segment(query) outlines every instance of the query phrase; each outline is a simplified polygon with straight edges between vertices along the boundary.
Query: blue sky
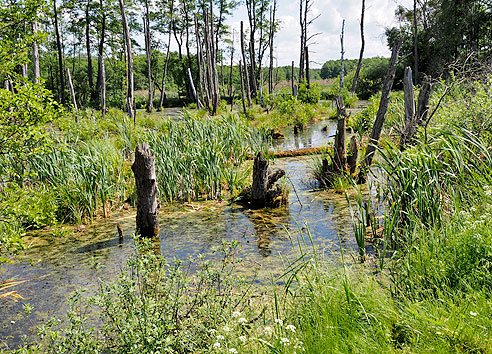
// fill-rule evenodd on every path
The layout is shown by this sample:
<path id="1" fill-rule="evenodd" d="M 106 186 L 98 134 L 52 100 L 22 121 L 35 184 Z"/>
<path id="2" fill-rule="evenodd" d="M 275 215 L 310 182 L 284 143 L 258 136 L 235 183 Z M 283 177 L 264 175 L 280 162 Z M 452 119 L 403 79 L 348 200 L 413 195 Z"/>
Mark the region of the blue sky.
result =
<path id="1" fill-rule="evenodd" d="M 322 33 L 316 37 L 310 47 L 310 58 L 313 67 L 319 67 L 327 60 L 340 58 L 340 35 L 342 20 L 345 19 L 345 34 L 344 45 L 346 58 L 358 58 L 360 49 L 360 24 L 361 0 L 312 0 L 312 16 L 321 15 L 311 26 L 310 32 L 314 33 L 318 32 Z M 385 28 L 398 25 L 394 15 L 396 7 L 400 4 L 408 8 L 413 7 L 413 0 L 366 0 L 365 27 L 365 36 L 366 44 L 364 57 L 383 56 L 389 56 L 389 51 L 386 46 L 386 41 L 384 36 Z M 299 13 L 299 0 L 278 0 L 278 17 L 281 22 L 281 27 L 275 39 L 275 55 L 279 66 L 289 65 L 293 59 L 298 66 L 299 57 L 300 29 L 298 21 Z M 241 6 L 235 12 L 233 17 L 228 20 L 228 24 L 239 31 L 239 26 L 241 19 L 247 23 L 247 15 L 245 7 Z"/>

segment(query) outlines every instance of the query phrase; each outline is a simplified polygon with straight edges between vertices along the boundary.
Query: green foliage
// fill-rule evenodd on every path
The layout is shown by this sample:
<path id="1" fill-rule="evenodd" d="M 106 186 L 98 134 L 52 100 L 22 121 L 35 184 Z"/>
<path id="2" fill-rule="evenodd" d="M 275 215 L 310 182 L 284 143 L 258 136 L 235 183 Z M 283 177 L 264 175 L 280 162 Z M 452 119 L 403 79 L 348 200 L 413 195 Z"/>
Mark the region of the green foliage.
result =
<path id="1" fill-rule="evenodd" d="M 318 102 L 321 96 L 320 95 L 320 88 L 318 84 L 317 83 L 313 83 L 311 84 L 309 90 L 306 83 L 301 83 L 299 86 L 298 93 L 298 97 L 297 97 L 301 102 L 314 104 Z"/>
<path id="2" fill-rule="evenodd" d="M 50 190 L 43 185 L 36 187 L 29 187 L 21 188 L 15 184 L 11 184 L 9 188 L 4 189 L 0 198 L 0 204 L 2 212 L 2 216 L 10 219 L 14 222 L 26 229 L 35 229 L 56 224 L 57 207 L 54 195 Z"/>

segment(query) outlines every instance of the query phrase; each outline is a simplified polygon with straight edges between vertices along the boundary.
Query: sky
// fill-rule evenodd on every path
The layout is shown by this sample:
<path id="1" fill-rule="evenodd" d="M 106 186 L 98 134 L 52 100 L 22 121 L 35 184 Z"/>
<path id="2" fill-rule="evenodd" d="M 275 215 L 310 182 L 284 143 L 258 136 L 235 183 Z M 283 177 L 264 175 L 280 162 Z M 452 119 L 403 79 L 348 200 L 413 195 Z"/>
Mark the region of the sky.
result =
<path id="1" fill-rule="evenodd" d="M 308 29 L 310 33 L 322 33 L 313 39 L 309 46 L 311 67 L 318 68 L 327 60 L 340 58 L 340 35 L 343 18 L 345 20 L 345 33 L 344 38 L 345 58 L 352 59 L 358 58 L 361 44 L 360 33 L 361 0 L 312 0 L 312 17 L 321 15 Z M 395 10 L 399 4 L 409 8 L 413 7 L 413 0 L 366 0 L 366 7 L 364 24 L 365 40 L 365 46 L 364 57 L 385 56 L 390 57 L 390 52 L 386 45 L 385 28 L 398 25 L 395 15 Z M 299 0 L 278 0 L 277 16 L 280 21 L 280 29 L 276 36 L 274 46 L 278 66 L 290 65 L 293 59 L 298 67 L 300 40 L 299 9 Z M 239 31 L 241 19 L 247 27 L 247 14 L 246 9 L 243 5 L 234 11 L 234 15 L 226 23 Z"/>

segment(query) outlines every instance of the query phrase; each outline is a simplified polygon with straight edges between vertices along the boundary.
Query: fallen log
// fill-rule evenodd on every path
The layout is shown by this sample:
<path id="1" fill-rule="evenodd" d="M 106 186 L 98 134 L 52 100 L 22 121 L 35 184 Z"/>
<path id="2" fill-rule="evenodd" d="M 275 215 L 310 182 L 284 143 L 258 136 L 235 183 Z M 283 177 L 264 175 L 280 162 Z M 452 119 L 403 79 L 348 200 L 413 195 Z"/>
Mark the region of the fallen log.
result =
<path id="1" fill-rule="evenodd" d="M 296 149 L 288 150 L 273 152 L 269 153 L 269 156 L 272 156 L 276 158 L 283 158 L 300 156 L 309 155 L 321 154 L 327 151 L 328 147 L 324 146 L 320 146 L 322 147 L 315 147 Z M 253 160 L 255 157 L 252 155 L 248 155 L 247 158 L 249 160 Z"/>

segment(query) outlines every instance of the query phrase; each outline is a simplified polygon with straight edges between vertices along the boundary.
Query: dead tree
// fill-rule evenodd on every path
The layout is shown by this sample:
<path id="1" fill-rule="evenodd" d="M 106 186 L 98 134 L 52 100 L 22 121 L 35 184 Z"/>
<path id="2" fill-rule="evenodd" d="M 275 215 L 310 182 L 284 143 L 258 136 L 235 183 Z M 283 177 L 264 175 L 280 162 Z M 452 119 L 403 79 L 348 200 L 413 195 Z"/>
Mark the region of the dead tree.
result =
<path id="1" fill-rule="evenodd" d="M 284 202 L 283 196 L 284 194 L 280 186 L 275 184 L 279 179 L 285 175 L 285 171 L 281 169 L 274 171 L 270 168 L 268 162 L 263 156 L 262 152 L 259 152 L 254 160 L 253 173 L 253 182 L 251 192 L 250 203 L 253 208 L 272 207 L 277 207 Z"/>
<path id="2" fill-rule="evenodd" d="M 345 19 L 343 19 L 342 24 L 341 34 L 340 38 L 341 44 L 341 62 L 340 81 L 340 93 L 341 95 L 343 90 L 344 84 L 344 53 L 345 55 L 344 48 L 344 43 L 343 45 L 344 37 L 344 29 Z"/>
<path id="3" fill-rule="evenodd" d="M 170 20 L 169 19 L 168 38 L 166 52 L 166 56 L 163 73 L 162 81 L 162 85 L 160 98 L 159 105 L 159 109 L 163 109 L 164 103 L 166 96 L 165 92 L 166 78 L 168 69 L 168 65 L 170 56 L 170 48 L 172 33 L 173 23 L 173 19 L 174 1 L 170 1 L 170 10 L 169 14 Z"/>
<path id="4" fill-rule="evenodd" d="M 427 122 L 428 110 L 428 106 L 431 90 L 430 78 L 426 77 L 419 94 L 417 108 L 415 106 L 415 102 L 412 77 L 412 71 L 410 67 L 405 68 L 404 87 L 405 120 L 405 125 L 402 131 L 400 139 L 400 150 L 405 150 L 406 146 L 413 143 L 416 134 L 419 126 L 423 126 L 423 122 Z"/>
<path id="5" fill-rule="evenodd" d="M 67 81 L 69 86 L 69 90 L 71 95 L 73 107 L 74 107 L 74 111 L 77 112 L 78 110 L 74 89 L 71 77 L 69 68 L 67 66 L 66 70 L 67 76 Z"/>
<path id="6" fill-rule="evenodd" d="M 36 38 L 33 42 L 33 72 L 34 82 L 36 83 L 40 83 L 40 70 L 39 55 L 39 51 L 37 42 Z M 33 20 L 32 27 L 32 31 L 34 36 L 37 36 L 37 22 Z"/>
<path id="7" fill-rule="evenodd" d="M 310 89 L 310 84 L 309 59 L 309 53 L 308 46 L 305 47 L 305 52 L 306 76 L 306 84 L 308 89 Z"/>
<path id="8" fill-rule="evenodd" d="M 189 80 L 192 92 L 192 94 L 198 109 L 200 109 L 202 106 L 194 84 L 192 75 L 191 70 L 189 67 L 187 71 L 188 75 L 188 80 Z"/>
<path id="9" fill-rule="evenodd" d="M 124 36 L 126 45 L 127 57 L 127 95 L 126 100 L 128 113 L 130 117 L 134 120 L 134 125 L 136 122 L 136 113 L 134 109 L 134 81 L 133 62 L 132 47 L 128 24 L 124 5 L 123 0 L 119 0 L 119 4 L 122 17 L 123 31 Z"/>
<path id="10" fill-rule="evenodd" d="M 353 135 L 350 140 L 349 149 L 349 153 L 347 157 L 347 161 L 348 169 L 351 175 L 353 175 L 356 171 L 357 162 L 358 154 L 358 145 L 356 135 Z"/>
<path id="11" fill-rule="evenodd" d="M 206 55 L 208 83 L 211 101 L 211 108 L 208 109 L 212 115 L 216 114 L 220 99 L 219 84 L 217 66 L 217 56 L 215 51 L 214 34 L 215 27 L 213 21 L 213 9 L 212 0 L 210 2 L 210 13 L 204 6 L 204 16 L 205 20 L 204 27 L 204 43 Z"/>
<path id="12" fill-rule="evenodd" d="M 244 42 L 244 30 L 243 21 L 241 21 L 240 24 L 241 48 L 243 63 L 244 75 L 246 90 L 248 105 L 248 107 L 251 107 L 251 92 L 249 75 L 248 70 L 248 65 L 246 59 L 245 49 Z"/>
<path id="13" fill-rule="evenodd" d="M 241 61 L 239 61 L 239 69 L 241 84 L 241 97 L 243 109 L 243 112 L 246 114 L 245 94 L 244 89 L 245 83 Z"/>
<path id="14" fill-rule="evenodd" d="M 361 22 L 360 23 L 361 45 L 360 53 L 357 67 L 355 73 L 352 86 L 351 93 L 355 94 L 357 86 L 357 83 L 361 68 L 362 67 L 363 57 L 365 47 L 364 26 L 365 4 L 365 0 L 362 0 Z"/>
<path id="15" fill-rule="evenodd" d="M 294 61 L 292 61 L 291 68 L 291 84 L 292 96 L 296 97 L 295 82 L 295 66 Z"/>
<path id="16" fill-rule="evenodd" d="M 56 42 L 58 57 L 59 80 L 60 86 L 60 94 L 62 105 L 65 105 L 65 86 L 63 66 L 63 59 L 61 39 L 59 30 L 58 21 L 58 15 L 56 5 L 56 0 L 52 0 L 53 2 L 54 19 L 56 38 Z"/>
<path id="17" fill-rule="evenodd" d="M 147 237 L 153 237 L 159 235 L 159 230 L 158 215 L 160 206 L 158 202 L 158 187 L 156 177 L 155 162 L 155 158 L 150 152 L 149 145 L 145 143 L 137 145 L 135 152 L 135 160 L 131 167 L 135 177 L 136 185 L 136 199 L 137 209 L 136 224 L 137 232 L 140 236 Z"/>
<path id="18" fill-rule="evenodd" d="M 101 54 L 100 56 L 99 54 L 99 63 L 98 63 L 101 76 L 100 80 L 101 80 L 100 87 L 100 91 L 101 111 L 102 117 L 104 117 L 106 112 L 106 75 L 105 68 L 104 59 Z"/>
<path id="19" fill-rule="evenodd" d="M 414 45 L 414 63 L 415 79 L 416 83 L 419 83 L 419 68 L 418 61 L 419 63 L 418 46 L 418 33 L 417 12 L 417 0 L 414 0 L 413 17 Z"/>
<path id="20" fill-rule="evenodd" d="M 145 1 L 145 6 L 146 12 L 144 18 L 143 16 L 145 46 L 147 66 L 148 84 L 148 100 L 146 109 L 149 114 L 153 111 L 153 83 L 152 79 L 151 58 L 151 42 L 150 23 L 150 19 L 149 6 L 148 1 Z"/>
<path id="21" fill-rule="evenodd" d="M 346 150 L 346 111 L 344 105 L 342 96 L 338 95 L 336 99 L 337 109 L 338 114 L 337 121 L 337 131 L 335 136 L 334 147 L 333 172 L 338 174 L 346 170 L 347 157 Z"/>
<path id="22" fill-rule="evenodd" d="M 358 181 L 360 183 L 365 183 L 367 179 L 367 174 L 372 163 L 382 130 L 389 102 L 389 98 L 395 75 L 399 52 L 403 42 L 403 39 L 399 38 L 395 43 L 392 50 L 392 53 L 387 73 L 384 80 L 382 93 L 380 103 L 374 124 L 371 133 L 369 143 L 366 150 L 364 159 L 361 164 L 361 168 L 359 172 Z"/>
<path id="23" fill-rule="evenodd" d="M 269 94 L 271 95 L 273 94 L 274 84 L 273 66 L 274 64 L 274 57 L 273 53 L 274 49 L 275 24 L 275 19 L 277 4 L 277 0 L 274 0 L 273 7 L 270 11 L 270 20 L 269 43 L 269 47 L 270 51 L 269 60 L 269 83 L 268 81 Z"/>

